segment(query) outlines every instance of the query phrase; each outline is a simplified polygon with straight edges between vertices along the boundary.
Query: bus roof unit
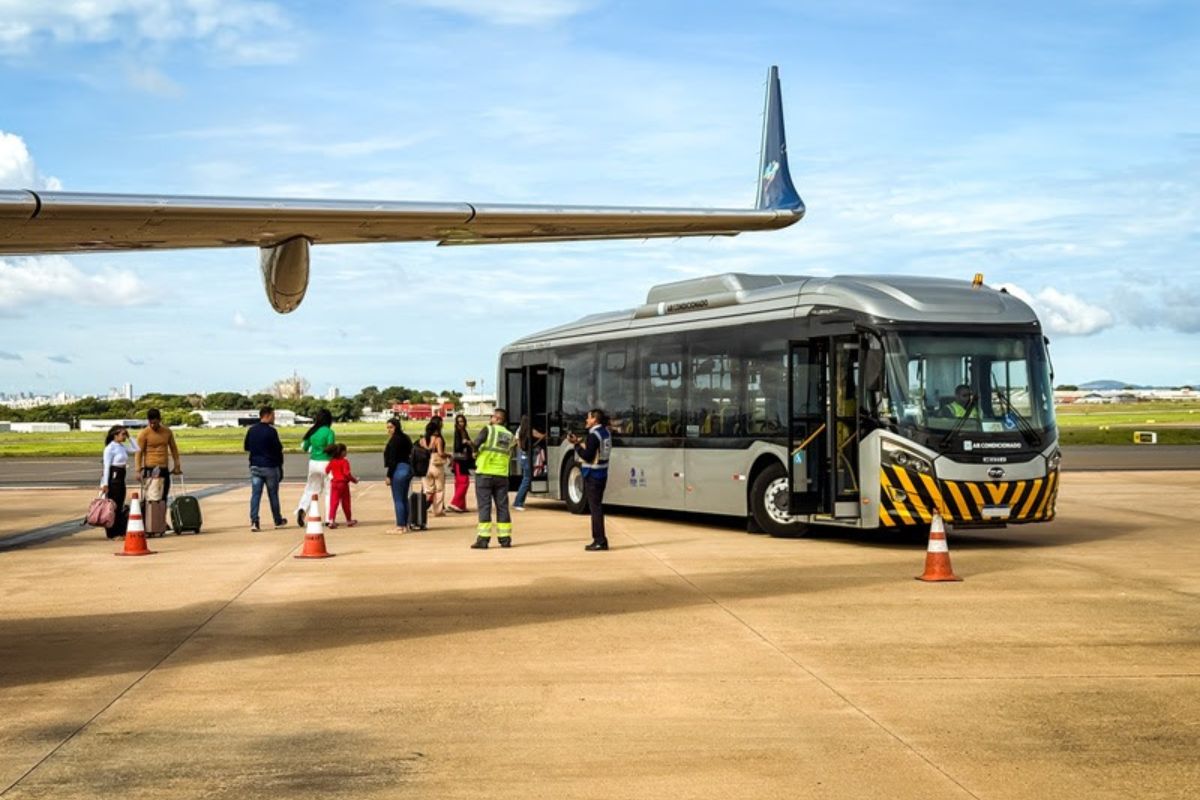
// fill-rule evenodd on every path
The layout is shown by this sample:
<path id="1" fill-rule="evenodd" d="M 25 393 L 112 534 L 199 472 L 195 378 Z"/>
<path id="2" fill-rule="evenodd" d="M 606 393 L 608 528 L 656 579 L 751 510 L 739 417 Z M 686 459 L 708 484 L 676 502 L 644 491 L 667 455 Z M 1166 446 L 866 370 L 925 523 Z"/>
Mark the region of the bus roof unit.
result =
<path id="1" fill-rule="evenodd" d="M 815 308 L 843 310 L 886 323 L 1000 325 L 1039 325 L 1036 315 L 1026 303 L 1004 290 L 972 285 L 970 281 L 909 276 L 860 275 L 827 277 L 725 273 L 656 285 L 649 290 L 644 305 L 629 310 L 600 313 L 520 339 L 513 344 L 528 345 L 554 338 L 600 335 L 644 327 L 647 335 L 664 326 L 698 327 L 733 323 L 733 318 L 763 314 L 807 317 Z"/>

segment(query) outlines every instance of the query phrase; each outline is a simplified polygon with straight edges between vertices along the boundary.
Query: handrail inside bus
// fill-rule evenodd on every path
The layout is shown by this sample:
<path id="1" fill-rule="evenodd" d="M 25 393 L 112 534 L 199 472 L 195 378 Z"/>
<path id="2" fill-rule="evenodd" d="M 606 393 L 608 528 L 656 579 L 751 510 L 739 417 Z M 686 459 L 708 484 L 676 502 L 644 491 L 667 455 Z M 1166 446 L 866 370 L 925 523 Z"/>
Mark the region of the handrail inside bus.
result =
<path id="1" fill-rule="evenodd" d="M 810 442 L 812 441 L 826 429 L 826 423 L 821 423 L 823 424 L 791 452 L 793 456 L 797 453 L 805 449 Z"/>

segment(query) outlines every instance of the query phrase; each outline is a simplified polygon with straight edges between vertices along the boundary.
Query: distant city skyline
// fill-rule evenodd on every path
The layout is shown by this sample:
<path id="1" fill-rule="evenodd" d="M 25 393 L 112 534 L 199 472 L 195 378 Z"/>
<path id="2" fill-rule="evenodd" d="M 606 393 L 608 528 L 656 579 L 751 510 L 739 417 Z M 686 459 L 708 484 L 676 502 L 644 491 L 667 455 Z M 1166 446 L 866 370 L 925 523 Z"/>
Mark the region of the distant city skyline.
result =
<path id="1" fill-rule="evenodd" d="M 254 249 L 0 258 L 0 387 L 9 390 L 92 392 L 127 380 L 176 393 L 233 386 L 260 388 L 296 368 L 320 391 L 371 384 L 384 372 L 401 384 L 458 387 L 462 373 L 494 377 L 498 350 L 510 341 L 596 312 L 636 307 L 653 284 L 719 272 L 984 276 L 1034 305 L 1050 338 L 1057 384 L 1115 375 L 1141 386 L 1200 381 L 1200 285 L 1196 241 L 1200 211 L 1200 6 L 1189 2 L 960 4 L 934 0 L 813 4 L 752 0 L 739 4 L 632 4 L 596 0 L 495 3 L 435 0 L 366 0 L 333 6 L 252 0 L 7 4 L 0 36 L 0 188 L 87 191 L 484 202 L 743 207 L 753 203 L 764 73 L 780 65 L 792 173 L 809 213 L 787 231 L 716 239 L 438 248 L 419 244 L 316 247 L 308 298 L 295 313 L 279 317 L 267 307 Z"/>

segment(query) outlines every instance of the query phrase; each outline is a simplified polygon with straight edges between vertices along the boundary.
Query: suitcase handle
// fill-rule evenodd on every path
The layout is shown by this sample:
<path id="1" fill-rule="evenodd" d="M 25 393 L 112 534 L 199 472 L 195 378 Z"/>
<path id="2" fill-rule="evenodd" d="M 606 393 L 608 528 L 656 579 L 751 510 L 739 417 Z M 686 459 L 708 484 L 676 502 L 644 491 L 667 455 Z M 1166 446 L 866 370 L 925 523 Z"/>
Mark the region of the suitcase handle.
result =
<path id="1" fill-rule="evenodd" d="M 179 483 L 180 493 L 186 495 L 187 493 L 186 486 L 182 471 L 175 476 L 178 480 Z"/>

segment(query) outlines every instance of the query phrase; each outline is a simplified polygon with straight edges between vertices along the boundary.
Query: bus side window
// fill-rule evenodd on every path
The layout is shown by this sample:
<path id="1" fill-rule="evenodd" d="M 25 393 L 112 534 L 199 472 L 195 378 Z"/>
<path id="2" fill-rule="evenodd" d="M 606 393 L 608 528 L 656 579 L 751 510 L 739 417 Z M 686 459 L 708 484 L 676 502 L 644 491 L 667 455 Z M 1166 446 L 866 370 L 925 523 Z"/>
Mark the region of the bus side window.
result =
<path id="1" fill-rule="evenodd" d="M 691 355 L 690 388 L 688 407 L 687 436 L 716 437 L 734 435 L 740 410 L 738 385 L 740 381 L 735 380 L 735 372 L 738 368 L 734 358 L 727 353 L 711 352 L 718 348 L 693 346 Z"/>
<path id="2" fill-rule="evenodd" d="M 786 431 L 785 423 L 787 401 L 787 348 L 783 340 L 764 343 L 744 360 L 745 414 L 742 423 L 745 435 L 783 435 Z"/>
<path id="3" fill-rule="evenodd" d="M 597 390 L 598 405 L 609 413 L 611 430 L 618 435 L 632 435 L 634 431 L 634 414 L 637 383 L 636 360 L 632 355 L 633 347 L 623 344 L 601 345 L 598 361 Z"/>
<path id="4" fill-rule="evenodd" d="M 559 352 L 559 365 L 563 370 L 563 425 L 567 431 L 581 432 L 586 429 L 586 413 L 588 409 L 595 407 L 595 386 L 594 376 L 595 348 L 591 345 L 565 348 Z"/>
<path id="5" fill-rule="evenodd" d="M 639 434 L 654 437 L 671 437 L 683 435 L 682 407 L 683 391 L 683 355 L 681 346 L 666 341 L 665 337 L 652 337 L 642 341 L 640 348 L 641 352 L 642 378 L 641 382 L 642 398 L 638 423 Z"/>

